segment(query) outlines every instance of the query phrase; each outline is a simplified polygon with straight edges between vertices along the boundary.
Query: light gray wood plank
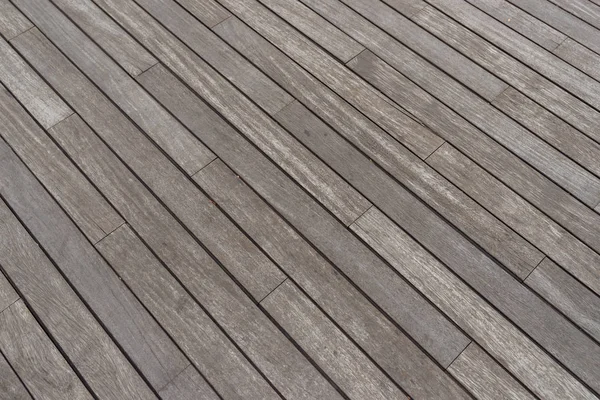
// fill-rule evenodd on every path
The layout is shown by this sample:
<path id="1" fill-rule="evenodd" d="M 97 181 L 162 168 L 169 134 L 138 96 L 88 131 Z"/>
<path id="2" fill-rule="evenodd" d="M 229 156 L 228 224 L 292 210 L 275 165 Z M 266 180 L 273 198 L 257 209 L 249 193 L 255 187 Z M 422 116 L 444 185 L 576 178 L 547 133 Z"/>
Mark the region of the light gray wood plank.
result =
<path id="1" fill-rule="evenodd" d="M 48 37 L 59 48 L 100 88 L 171 157 L 188 173 L 195 173 L 213 159 L 214 155 L 196 139 L 150 96 L 123 70 L 105 53 L 96 45 L 48 0 L 24 1 L 18 0 L 14 2 Z M 82 6 L 85 2 L 71 2 L 69 4 Z M 23 41 L 20 36 L 14 41 Z M 96 19 L 89 21 L 95 23 Z"/>
<path id="2" fill-rule="evenodd" d="M 0 134 L 17 154 L 73 219 L 83 232 L 92 242 L 96 242 L 115 229 L 124 221 L 62 152 L 7 91 L 0 84 L 0 124 L 3 128 Z"/>
<path id="3" fill-rule="evenodd" d="M 411 17 L 427 6 L 426 2 L 422 0 L 386 0 L 385 2 L 403 15 L 409 18 Z"/>
<path id="4" fill-rule="evenodd" d="M 450 145 L 445 144 L 427 159 L 429 164 L 453 181 L 478 202 L 488 208 L 498 210 L 501 219 L 513 226 L 526 238 L 537 245 L 541 251 L 553 258 L 569 271 L 591 287 L 596 293 L 600 293 L 600 255 L 584 244 L 534 207 L 509 189 Z"/>
<path id="5" fill-rule="evenodd" d="M 600 340 L 600 298 L 563 270 L 547 257 L 532 273 L 524 282 L 536 291 L 554 305 L 597 340 Z"/>
<path id="6" fill-rule="evenodd" d="M 179 345 L 198 369 L 203 372 L 221 394 L 228 399 L 262 398 L 267 399 L 279 398 L 268 384 L 200 306 L 139 239 L 128 225 L 123 225 L 96 246 L 118 272 L 132 290 Z M 193 367 L 188 367 L 160 390 L 159 394 L 163 400 L 170 396 L 176 399 L 198 399 L 198 391 L 210 399 L 212 390 Z"/>
<path id="7" fill-rule="evenodd" d="M 92 399 L 91 395 L 75 373 L 31 314 L 21 299 L 0 313 L 0 348 L 24 383 L 35 398 L 52 400 L 67 399 Z M 31 398 L 17 379 L 14 388 L 22 392 L 21 398 Z M 0 393 L 0 398 L 9 398 L 4 396 L 8 393 Z M 3 369 L 11 367 L 5 365 Z"/>
<path id="8" fill-rule="evenodd" d="M 44 128 L 49 128 L 73 113 L 73 112 L 56 94 L 22 59 L 10 46 L 4 39 L 0 38 L 0 80 L 4 86 L 8 88 L 12 93 L 29 111 Z"/>
<path id="9" fill-rule="evenodd" d="M 536 394 L 545 399 L 584 398 L 596 399 L 593 394 L 484 300 L 444 266 L 423 249 L 396 225 L 376 208 L 371 208 L 352 225 L 352 229 L 373 247 L 432 301 L 454 320 L 496 359 Z"/>
<path id="10" fill-rule="evenodd" d="M 600 7 L 592 2 L 588 0 L 571 0 L 567 1 L 563 0 L 549 0 L 550 2 L 555 4 L 567 11 L 587 22 L 591 25 L 600 30 Z"/>
<path id="11" fill-rule="evenodd" d="M 317 42 L 324 44 L 324 48 L 337 58 L 344 63 L 348 61 L 360 53 L 364 47 L 337 28 L 330 24 L 320 16 L 314 13 L 300 2 L 291 2 L 283 0 L 269 0 L 261 2 L 270 9 L 303 33 Z"/>
<path id="12" fill-rule="evenodd" d="M 104 399 L 155 399 L 153 394 L 65 280 L 11 212 L 3 201 L 0 204 L 0 263 L 4 271 L 23 295 L 30 307 L 95 394 Z M 10 356 L 7 355 L 9 362 L 14 365 Z M 5 152 L 0 158 L 6 157 Z"/>
<path id="13" fill-rule="evenodd" d="M 107 141 L 119 155 L 166 205 L 179 217 L 198 238 L 256 298 L 262 298 L 283 280 L 282 274 L 272 262 L 241 232 L 234 225 L 225 215 L 212 205 L 209 199 L 174 165 L 165 157 L 163 153 L 116 108 L 78 71 L 35 29 L 19 36 L 19 47 L 42 74 L 50 81 L 56 89 L 103 139 Z M 83 122 L 78 118 L 71 118 L 61 125 L 61 131 L 83 129 Z M 82 93 L 86 93 L 86 102 L 79 101 Z M 53 63 L 46 62 L 52 58 Z"/>
<path id="14" fill-rule="evenodd" d="M 34 26 L 33 24 L 26 18 L 7 0 L 0 0 L 0 34 L 7 40 L 9 40 Z"/>
<path id="15" fill-rule="evenodd" d="M 599 55 L 591 50 L 568 37 L 561 45 L 554 50 L 554 53 L 566 61 L 580 69 L 597 80 L 600 80 L 600 55 Z"/>
<path id="16" fill-rule="evenodd" d="M 218 159 L 194 176 L 211 195 L 269 254 L 307 294 L 401 386 L 413 396 L 434 399 L 446 397 L 450 392 L 453 398 L 463 398 L 467 396 L 423 353 L 379 311 L 305 240 L 240 179 Z M 406 291 L 399 288 L 392 293 L 404 304 L 399 307 L 420 309 L 415 319 L 425 326 L 423 333 L 440 336 L 424 337 L 413 329 L 415 323 L 405 318 L 400 320 L 408 329 L 425 348 L 431 350 L 431 342 L 448 346 L 447 351 L 452 347 L 455 334 L 431 319 L 429 305 L 405 295 Z M 384 280 L 389 278 L 390 274 L 374 268 L 370 274 Z M 357 244 L 354 248 L 344 244 L 342 251 L 356 251 Z M 463 347 L 469 342 L 465 338 Z M 309 204 L 305 207 L 318 208 Z M 318 219 L 308 218 L 311 222 Z M 297 210 L 303 209 L 299 204 Z M 182 101 L 187 102 L 184 95 Z M 170 85 L 167 79 L 165 85 Z M 398 280 L 392 277 L 393 282 Z"/>
<path id="17" fill-rule="evenodd" d="M 475 343 L 471 343 L 449 367 L 448 371 L 457 379 L 479 399 L 484 400 L 535 400 L 534 396 L 528 392 L 525 388 L 500 366 Z"/>
<path id="18" fill-rule="evenodd" d="M 206 25 L 207 27 L 212 28 L 231 16 L 231 13 L 215 1 L 211 0 L 202 1 L 190 0 L 178 0 L 178 3 Z"/>
<path id="19" fill-rule="evenodd" d="M 342 390 L 350 399 L 400 399 L 408 397 L 396 386 L 332 323 L 290 280 L 286 280 L 260 303 L 283 328 L 315 361 L 323 370 Z"/>
<path id="20" fill-rule="evenodd" d="M 207 106 L 163 68 L 157 67 L 152 79 L 148 76 L 146 87 L 177 115 L 195 133 L 213 149 L 237 174 L 241 176 L 306 237 L 381 307 L 443 363 L 449 363 L 466 345 L 465 337 L 451 326 L 386 265 L 363 245 L 341 224 L 304 192 L 229 126 L 208 110 Z M 256 238 L 258 232 L 263 232 L 263 237 L 270 231 L 257 229 L 264 224 L 260 218 L 254 218 L 252 213 L 244 212 L 252 221 L 244 224 L 244 229 Z M 251 194 L 240 194 L 237 198 L 248 198 Z M 221 202 L 230 196 L 220 195 Z M 152 69 L 145 74 L 154 74 Z M 228 186 L 232 191 L 237 186 Z M 284 262 L 278 257 L 278 263 Z M 228 213 L 234 212 L 229 208 Z"/>
<path id="21" fill-rule="evenodd" d="M 4 275 L 0 273 L 0 312 L 5 309 L 13 303 L 19 299 L 19 296 L 10 283 Z"/>
<path id="22" fill-rule="evenodd" d="M 0 354 L 0 400 L 32 400 L 31 396 L 17 376 L 12 368 L 8 363 L 3 355 Z"/>
<path id="23" fill-rule="evenodd" d="M 185 368 L 189 363 L 160 327 L 87 240 L 36 179 L 13 154 L 8 154 L 0 161 L 1 169 L 5 172 L 0 179 L 0 192 L 15 214 L 26 223 L 29 230 L 36 238 L 95 315 L 145 377 L 155 390 L 160 389 Z"/>

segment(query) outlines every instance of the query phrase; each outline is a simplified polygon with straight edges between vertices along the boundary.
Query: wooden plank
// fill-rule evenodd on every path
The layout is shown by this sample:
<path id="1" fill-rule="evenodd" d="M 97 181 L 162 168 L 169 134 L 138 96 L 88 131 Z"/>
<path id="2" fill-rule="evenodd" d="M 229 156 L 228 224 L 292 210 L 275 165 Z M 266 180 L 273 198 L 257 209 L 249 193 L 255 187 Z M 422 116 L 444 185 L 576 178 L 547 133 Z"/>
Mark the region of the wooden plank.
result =
<path id="1" fill-rule="evenodd" d="M 48 0 L 23 1 L 19 0 L 14 2 L 48 37 L 59 48 L 101 89 L 170 156 L 188 173 L 195 173 L 214 158 L 213 154 L 197 140 L 166 111 L 105 53 L 96 45 Z M 20 35 L 13 42 L 24 42 Z M 83 4 L 84 2 L 69 2 L 69 4 Z M 95 18 L 89 22 L 96 22 Z M 20 51 L 24 50 L 21 46 Z"/>
<path id="2" fill-rule="evenodd" d="M 288 279 L 264 299 L 261 304 L 286 331 L 315 361 L 323 370 L 342 390 L 350 399 L 400 399 L 408 397 L 383 374 L 329 319 Z"/>
<path id="3" fill-rule="evenodd" d="M 5 172 L 0 179 L 0 194 L 18 217 L 27 224 L 28 229 L 36 238 L 72 285 L 122 350 L 138 368 L 155 390 L 160 389 L 185 368 L 189 363 L 160 327 L 87 240 L 42 186 L 13 153 L 7 151 L 5 157 L 0 161 L 1 169 Z"/>
<path id="4" fill-rule="evenodd" d="M 554 305 L 597 340 L 600 340 L 600 298 L 548 258 L 546 258 L 532 273 L 524 282 L 536 291 Z"/>
<path id="5" fill-rule="evenodd" d="M 0 84 L 0 124 L 3 128 L 0 134 L 34 174 L 73 219 L 83 232 L 92 242 L 96 242 L 115 229 L 124 221 L 62 152 L 8 92 Z M 2 139 L 2 146 L 7 146 Z"/>
<path id="6" fill-rule="evenodd" d="M 519 382 L 508 373 L 492 358 L 488 355 L 475 343 L 471 343 L 449 367 L 447 370 L 479 399 L 484 400 L 535 400 L 534 396 L 527 391 Z"/>
<path id="7" fill-rule="evenodd" d="M 444 266 L 424 250 L 396 225 L 376 208 L 371 208 L 352 225 L 352 229 L 374 248 L 433 302 L 437 305 L 495 358 L 536 394 L 545 399 L 583 398 L 596 398 L 593 394 L 491 306 Z M 536 329 L 544 329 L 538 324 Z M 497 283 L 504 289 L 504 285 Z"/>
<path id="8" fill-rule="evenodd" d="M 0 33 L 4 38 L 5 40 L 9 40 L 33 27 L 33 24 L 26 18 L 7 0 L 0 0 Z"/>
<path id="9" fill-rule="evenodd" d="M 600 72 L 598 68 L 600 64 L 600 55 L 599 55 L 591 50 L 568 37 L 561 45 L 554 50 L 554 53 L 563 59 L 581 70 L 597 80 L 600 80 Z"/>
<path id="10" fill-rule="evenodd" d="M 248 290 L 257 298 L 262 298 L 283 280 L 282 274 L 272 262 L 252 244 L 250 240 L 219 210 L 213 206 L 208 198 L 177 168 L 164 155 L 161 151 L 120 112 L 36 30 L 32 30 L 18 37 L 19 47 L 40 72 L 88 123 L 117 153 L 149 187 L 188 227 Z M 71 118 L 64 121 L 61 131 L 84 129 L 84 123 L 78 118 Z M 86 93 L 87 102 L 80 102 L 81 92 Z"/>
<path id="11" fill-rule="evenodd" d="M 12 368 L 8 363 L 3 355 L 0 354 L 0 400 L 32 400 L 31 396 Z"/>
<path id="12" fill-rule="evenodd" d="M 12 93 L 31 113 L 44 128 L 49 128 L 73 113 L 73 112 L 56 94 L 23 60 L 10 46 L 4 39 L 0 38 L 0 80 L 5 87 L 9 89 Z"/>
<path id="13" fill-rule="evenodd" d="M 138 297 L 173 338 L 196 366 L 225 398 L 238 399 L 251 398 L 274 399 L 279 397 L 245 357 L 243 353 L 238 349 L 176 279 L 138 238 L 128 225 L 123 225 L 96 246 Z M 209 399 L 212 391 L 193 367 L 189 367 L 158 392 L 163 400 L 173 395 L 177 399 L 196 398 L 198 390 Z"/>
<path id="14" fill-rule="evenodd" d="M 444 398 L 450 393 L 453 398 L 462 398 L 467 396 L 406 336 L 387 319 L 349 282 L 288 224 L 257 194 L 218 159 L 194 176 L 211 195 L 269 254 L 286 272 L 331 318 L 401 386 L 413 396 L 433 399 Z M 405 304 L 401 308 L 420 308 L 420 312 L 414 318 L 424 324 L 424 333 L 437 336 L 424 337 L 422 333 L 414 331 L 414 323 L 407 319 L 400 320 L 423 346 L 431 352 L 433 342 L 448 346 L 447 353 L 453 347 L 456 334 L 432 319 L 429 304 L 423 303 L 419 297 L 407 298 L 405 289 L 399 287 L 393 294 Z M 390 278 L 389 272 L 380 271 L 375 264 L 371 274 L 382 280 L 391 279 L 395 282 L 397 278 Z M 355 246 L 341 243 L 342 250 L 356 253 Z M 469 342 L 464 338 L 463 347 Z M 317 224 L 319 229 L 324 224 Z"/>
<path id="15" fill-rule="evenodd" d="M 180 4 L 208 27 L 212 28 L 231 16 L 231 13 L 215 1 L 211 0 L 204 1 L 188 0 L 179 0 L 178 3 Z"/>
<path id="16" fill-rule="evenodd" d="M 10 283 L 4 275 L 0 273 L 0 312 L 18 300 L 19 296 L 14 289 Z"/>
<path id="17" fill-rule="evenodd" d="M 238 91 L 213 69 L 162 27 L 145 12 L 130 1 L 125 2 L 109 0 L 101 2 L 106 11 L 124 24 L 131 33 L 151 48 L 155 55 L 220 112 L 227 119 L 316 197 L 330 206 L 338 217 L 349 224 L 370 206 L 366 200 L 329 168 L 296 141 L 272 119 Z M 155 40 L 147 38 L 160 38 Z"/>
<path id="18" fill-rule="evenodd" d="M 563 0 L 549 0 L 550 2 L 555 4 L 567 11 L 587 22 L 591 25 L 600 30 L 600 7 L 592 2 L 585 0 L 571 0 L 567 1 Z"/>
<path id="19" fill-rule="evenodd" d="M 103 399 L 150 399 L 155 398 L 153 394 L 65 280 L 11 212 L 4 202 L 0 202 L 0 263 L 4 271 L 22 294 L 37 317 L 95 394 Z M 8 361 L 13 364 L 11 357 L 7 355 Z M 17 367 L 17 373 L 22 376 Z"/>
<path id="20" fill-rule="evenodd" d="M 91 395 L 75 373 L 31 314 L 21 299 L 0 313 L 0 348 L 30 392 L 35 398 L 52 400 L 67 399 L 92 399 Z M 20 388 L 23 398 L 32 398 L 17 380 L 15 390 Z M 0 393 L 0 397 L 4 398 L 5 394 Z M 3 381 L 0 387 L 5 386 Z M 4 367 L 11 369 L 8 365 Z"/>
<path id="21" fill-rule="evenodd" d="M 221 120 L 187 88 L 163 68 L 149 71 L 145 86 L 180 118 L 190 129 L 219 154 L 220 158 L 245 180 L 332 262 L 340 269 L 395 320 L 443 363 L 449 363 L 466 345 L 465 337 L 451 326 L 384 263 L 371 252 L 338 221 L 312 199 L 279 170 L 229 126 Z M 244 229 L 256 238 L 258 226 L 263 226 L 260 218 L 253 218 L 251 223 L 244 224 Z M 232 191 L 234 186 L 228 186 Z"/>
<path id="22" fill-rule="evenodd" d="M 203 25 L 178 4 L 174 1 L 148 0 L 142 0 L 137 3 L 153 16 L 178 37 L 187 46 L 218 71 L 242 92 L 251 98 L 271 116 L 293 100 L 291 96 L 223 41 L 209 29 Z"/>
<path id="23" fill-rule="evenodd" d="M 193 366 L 189 366 L 172 381 L 159 392 L 159 395 L 162 400 L 217 400 L 220 398 Z"/>

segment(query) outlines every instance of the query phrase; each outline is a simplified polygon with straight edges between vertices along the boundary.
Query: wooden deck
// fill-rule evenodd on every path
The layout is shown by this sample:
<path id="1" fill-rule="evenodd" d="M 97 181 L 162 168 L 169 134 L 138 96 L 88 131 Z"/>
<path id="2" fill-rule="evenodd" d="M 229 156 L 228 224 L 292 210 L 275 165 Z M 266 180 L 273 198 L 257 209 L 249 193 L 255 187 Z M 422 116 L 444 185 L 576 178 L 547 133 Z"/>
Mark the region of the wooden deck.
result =
<path id="1" fill-rule="evenodd" d="M 0 0 L 0 400 L 262 399 L 412 399 L 559 400 L 600 399 L 600 0 Z"/>

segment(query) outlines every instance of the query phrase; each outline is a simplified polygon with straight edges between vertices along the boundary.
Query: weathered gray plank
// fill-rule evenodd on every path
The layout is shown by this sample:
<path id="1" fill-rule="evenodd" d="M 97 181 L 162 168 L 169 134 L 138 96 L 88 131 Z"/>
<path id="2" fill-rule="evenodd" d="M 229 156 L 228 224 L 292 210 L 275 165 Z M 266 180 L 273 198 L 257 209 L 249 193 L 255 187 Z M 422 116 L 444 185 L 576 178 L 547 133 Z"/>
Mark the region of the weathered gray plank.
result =
<path id="1" fill-rule="evenodd" d="M 216 388 L 225 398 L 238 399 L 251 398 L 272 399 L 279 398 L 243 355 L 161 263 L 136 236 L 128 225 L 124 225 L 100 242 L 97 247 L 139 298 L 179 345 L 198 369 L 204 373 Z M 163 388 L 158 394 L 165 400 L 170 396 L 176 399 L 198 399 L 198 390 L 209 399 L 212 391 L 193 367 L 189 367 Z"/>
<path id="2" fill-rule="evenodd" d="M 457 379 L 479 399 L 484 400 L 534 400 L 534 397 L 517 381 L 498 365 L 495 360 L 488 355 L 475 343 L 471 343 L 449 367 L 448 371 Z"/>
<path id="3" fill-rule="evenodd" d="M 55 340 L 95 394 L 104 399 L 155 399 L 153 394 L 88 310 L 53 265 L 2 201 L 0 205 L 0 264 L 27 301 L 32 310 Z M 7 355 L 9 362 L 14 365 L 10 356 Z M 6 157 L 5 152 L 0 158 Z"/>
<path id="4" fill-rule="evenodd" d="M 0 400 L 32 400 L 31 396 L 17 376 L 2 354 L 0 354 Z"/>
<path id="5" fill-rule="evenodd" d="M 10 46 L 4 39 L 0 38 L 0 80 L 13 94 L 31 113 L 44 128 L 49 128 L 73 113 L 73 112 L 56 94 L 21 58 Z"/>
<path id="6" fill-rule="evenodd" d="M 5 309 L 20 298 L 10 283 L 4 275 L 0 273 L 0 312 Z"/>
<path id="7" fill-rule="evenodd" d="M 44 185 L 92 242 L 96 242 L 115 229 L 121 224 L 123 220 L 62 152 L 7 91 L 0 84 L 0 124 L 3 128 L 0 134 Z"/>
<path id="8" fill-rule="evenodd" d="M 600 80 L 600 55 L 599 55 L 591 50 L 568 37 L 561 45 L 554 50 L 554 53 L 566 61 L 580 69 L 597 80 Z"/>
<path id="9" fill-rule="evenodd" d="M 28 228 L 65 276 L 115 340 L 138 368 L 155 390 L 160 389 L 185 368 L 189 363 L 168 337 L 98 253 L 24 165 L 12 153 L 8 153 L 0 162 L 3 173 L 0 179 L 0 192 L 15 214 L 26 223 Z"/>
<path id="10" fill-rule="evenodd" d="M 9 40 L 34 26 L 27 18 L 26 18 L 7 0 L 0 0 L 0 34 L 7 40 Z"/>
<path id="11" fill-rule="evenodd" d="M 376 208 L 371 208 L 352 225 L 352 229 L 373 247 L 420 290 L 454 320 L 496 359 L 515 375 L 524 384 L 541 397 L 545 399 L 561 399 L 568 398 L 595 399 L 594 395 L 529 339 L 444 266 L 426 252 L 403 231 Z M 538 324 L 537 329 L 544 329 Z"/>
<path id="12" fill-rule="evenodd" d="M 229 126 L 208 110 L 207 106 L 163 68 L 157 67 L 156 72 L 150 71 L 145 86 L 179 117 L 188 127 L 213 149 L 235 172 L 241 176 L 301 232 L 369 296 L 433 354 L 442 364 L 450 362 L 466 345 L 464 337 L 451 326 L 386 265 L 382 262 L 325 210 L 321 207 Z M 261 231 L 254 228 L 262 225 L 259 218 L 243 225 L 245 230 L 256 233 Z"/>
<path id="13" fill-rule="evenodd" d="M 315 361 L 323 370 L 342 390 L 350 399 L 400 399 L 408 397 L 396 386 L 324 315 L 291 281 L 287 280 L 264 299 L 261 304 L 286 331 Z"/>
<path id="14" fill-rule="evenodd" d="M 172 35 L 156 23 L 148 14 L 131 2 L 102 1 L 102 5 L 112 16 L 126 24 L 128 31 L 141 40 L 168 66 L 193 88 L 211 103 L 220 112 L 315 196 L 332 207 L 341 219 L 350 223 L 368 207 L 369 203 L 353 189 L 339 178 L 336 174 L 295 141 L 277 124 L 207 64 L 193 53 Z M 161 40 L 148 39 L 155 37 Z"/>
<path id="15" fill-rule="evenodd" d="M 600 298 L 563 270 L 547 257 L 532 273 L 524 282 L 547 299 L 577 324 L 598 340 L 600 340 Z"/>
<path id="16" fill-rule="evenodd" d="M 86 121 L 119 155 L 151 189 L 188 227 L 250 292 L 257 298 L 262 298 L 283 280 L 282 274 L 272 262 L 252 244 L 250 240 L 229 221 L 226 216 L 211 204 L 209 199 L 178 169 L 116 108 L 39 33 L 35 28 L 17 38 L 19 47 L 27 57 L 52 84 L 56 89 Z M 78 129 L 84 124 L 77 118 L 70 118 L 68 124 L 64 124 L 61 130 Z M 82 93 L 86 93 L 86 102 L 79 101 Z"/>
<path id="17" fill-rule="evenodd" d="M 587 0 L 548 0 L 553 3 L 575 15 L 600 30 L 600 7 L 591 1 Z"/>
<path id="18" fill-rule="evenodd" d="M 239 178 L 218 159 L 194 176 L 211 195 L 269 254 L 289 275 L 351 337 L 400 385 L 413 396 L 432 399 L 445 398 L 450 392 L 453 398 L 462 398 L 467 396 L 424 354 L 399 330 L 373 306 L 370 302 L 343 277 L 307 242 Z M 425 348 L 431 350 L 431 342 L 447 346 L 446 351 L 454 347 L 452 340 L 455 335 L 431 319 L 429 306 L 416 298 L 408 298 L 398 288 L 393 294 L 405 304 L 396 307 L 421 309 L 415 318 L 425 325 L 424 333 L 441 336 L 425 337 L 415 335 L 414 323 L 406 319 L 400 320 Z M 383 280 L 389 279 L 389 274 L 373 268 L 371 274 Z M 352 249 L 344 244 L 342 251 Z M 187 102 L 184 95 L 181 102 Z M 170 86 L 168 79 L 164 85 Z"/>
<path id="19" fill-rule="evenodd" d="M 132 78 L 113 61 L 63 14 L 47 0 L 24 1 L 18 0 L 14 2 L 48 37 L 59 48 L 128 115 L 169 155 L 188 173 L 195 173 L 214 158 L 213 154 L 197 140 L 136 83 Z M 74 5 L 81 5 L 88 2 L 68 2 Z M 23 41 L 20 36 L 13 41 Z M 94 19 L 89 21 L 96 27 Z"/>
<path id="20" fill-rule="evenodd" d="M 68 399 L 92 399 L 91 395 L 31 314 L 21 299 L 0 313 L 0 348 L 24 383 L 29 391 L 35 398 L 53 400 Z M 21 391 L 21 398 L 31 398 L 17 379 L 13 388 Z M 8 397 L 6 392 L 1 392 L 0 398 L 15 400 L 15 397 Z M 1 381 L 0 388 L 4 387 L 5 382 Z M 5 365 L 3 369 L 11 367 Z M 4 360 L 1 354 L 0 359 Z"/>
<path id="21" fill-rule="evenodd" d="M 231 13 L 216 2 L 212 0 L 201 1 L 193 0 L 178 0 L 178 2 L 192 14 L 210 28 L 211 28 L 231 16 Z"/>

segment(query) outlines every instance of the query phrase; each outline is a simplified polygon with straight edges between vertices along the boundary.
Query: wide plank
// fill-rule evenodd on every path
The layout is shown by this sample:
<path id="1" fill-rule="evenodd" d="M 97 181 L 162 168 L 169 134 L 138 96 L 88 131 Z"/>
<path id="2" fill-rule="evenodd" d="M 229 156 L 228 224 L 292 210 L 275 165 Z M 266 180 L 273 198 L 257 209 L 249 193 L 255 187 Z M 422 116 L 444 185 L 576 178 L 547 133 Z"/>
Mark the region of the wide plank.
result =
<path id="1" fill-rule="evenodd" d="M 206 381 L 193 366 L 189 366 L 158 393 L 162 400 L 219 400 L 220 398 L 208 384 Z"/>
<path id="2" fill-rule="evenodd" d="M 9 0 L 0 0 L 0 33 L 4 38 L 5 40 L 9 40 L 33 27 L 33 24 L 25 17 L 11 4 Z"/>
<path id="3" fill-rule="evenodd" d="M 18 391 L 15 397 L 8 397 L 8 392 L 0 392 L 0 398 L 13 400 L 19 398 L 26 399 L 31 397 L 23 387 L 19 379 L 26 385 L 28 391 L 35 399 L 61 400 L 66 398 L 92 400 L 92 396 L 64 358 L 51 340 L 39 325 L 23 301 L 19 300 L 0 313 L 0 349 L 19 376 L 13 383 L 1 380 L 0 389 L 5 389 L 5 384 L 12 385 L 6 389 Z M 0 355 L 0 369 L 7 372 L 11 367 L 5 364 L 4 357 Z"/>
<path id="4" fill-rule="evenodd" d="M 0 400 L 32 400 L 32 398 L 20 379 L 6 360 L 4 356 L 0 354 Z"/>

